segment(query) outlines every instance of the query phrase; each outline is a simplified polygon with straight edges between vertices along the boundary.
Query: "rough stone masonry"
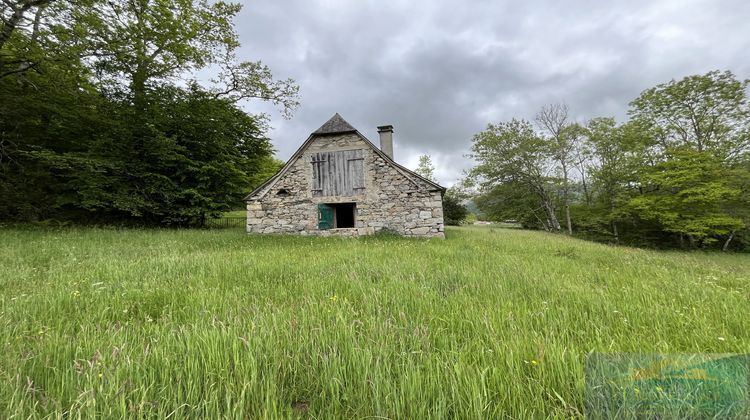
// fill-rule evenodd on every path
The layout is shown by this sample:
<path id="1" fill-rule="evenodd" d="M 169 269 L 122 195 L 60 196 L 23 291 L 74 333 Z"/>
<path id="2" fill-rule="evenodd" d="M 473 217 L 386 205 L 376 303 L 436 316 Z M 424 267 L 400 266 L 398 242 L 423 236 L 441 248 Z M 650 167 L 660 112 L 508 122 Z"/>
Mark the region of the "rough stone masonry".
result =
<path id="1" fill-rule="evenodd" d="M 310 136 L 277 174 L 247 196 L 247 233 L 289 233 L 305 235 L 333 235 L 354 236 L 371 234 L 385 229 L 406 236 L 444 238 L 444 228 L 442 198 L 445 188 L 397 164 L 392 158 L 392 126 L 379 127 L 381 146 L 380 150 L 337 114 Z"/>

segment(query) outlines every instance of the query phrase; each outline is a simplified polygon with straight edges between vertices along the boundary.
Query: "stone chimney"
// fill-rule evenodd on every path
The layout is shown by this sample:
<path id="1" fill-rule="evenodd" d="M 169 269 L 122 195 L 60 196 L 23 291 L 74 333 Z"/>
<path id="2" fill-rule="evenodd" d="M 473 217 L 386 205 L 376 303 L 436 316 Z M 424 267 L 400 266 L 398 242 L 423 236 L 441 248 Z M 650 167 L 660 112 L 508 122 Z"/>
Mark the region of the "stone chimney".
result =
<path id="1" fill-rule="evenodd" d="M 380 138 L 380 150 L 393 159 L 393 125 L 385 125 L 383 126 L 379 126 L 377 127 Z"/>

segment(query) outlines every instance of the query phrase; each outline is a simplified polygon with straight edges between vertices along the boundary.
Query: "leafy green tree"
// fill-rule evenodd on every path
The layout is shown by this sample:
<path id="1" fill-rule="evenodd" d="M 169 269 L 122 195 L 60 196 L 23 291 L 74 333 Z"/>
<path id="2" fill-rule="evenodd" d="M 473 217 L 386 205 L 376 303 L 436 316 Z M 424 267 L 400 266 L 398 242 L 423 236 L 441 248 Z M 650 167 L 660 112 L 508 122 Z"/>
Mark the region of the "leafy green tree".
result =
<path id="1" fill-rule="evenodd" d="M 724 162 L 733 162 L 742 158 L 750 149 L 750 104 L 746 94 L 750 80 L 739 81 L 731 72 L 712 71 L 704 75 L 689 76 L 679 81 L 671 81 L 645 91 L 631 103 L 630 115 L 632 119 L 650 128 L 654 139 L 663 152 L 671 148 L 687 147 L 700 152 L 709 152 Z"/>
<path id="2" fill-rule="evenodd" d="M 256 188 L 280 171 L 284 165 L 285 162 L 272 156 L 264 156 L 259 157 L 255 163 L 255 172 L 250 174 L 250 187 L 246 190 L 250 191 Z"/>
<path id="3" fill-rule="evenodd" d="M 466 218 L 468 211 L 462 202 L 463 201 L 459 190 L 454 188 L 449 188 L 443 196 L 443 211 L 445 224 L 450 225 L 460 225 Z"/>
<path id="4" fill-rule="evenodd" d="M 724 203 L 723 206 L 724 211 L 731 217 L 741 220 L 744 226 L 743 228 L 730 231 L 724 240 L 722 248 L 726 252 L 733 240 L 738 237 L 747 249 L 750 249 L 750 159 L 746 159 L 745 161 L 731 169 L 729 176 L 729 183 L 730 187 L 736 189 L 739 193 L 734 199 Z"/>
<path id="5" fill-rule="evenodd" d="M 593 198 L 589 204 L 588 214 L 589 222 L 589 228 L 597 229 L 595 225 L 601 222 L 609 229 L 609 233 L 616 243 L 620 240 L 619 224 L 629 218 L 626 206 L 628 201 L 638 190 L 638 172 L 643 164 L 643 156 L 647 141 L 647 137 L 636 123 L 618 125 L 613 118 L 596 118 L 589 121 L 584 131 L 586 147 L 592 155 L 588 168 L 591 177 Z"/>
<path id="6" fill-rule="evenodd" d="M 193 0 L 134 0 L 122 1 L 94 2 L 91 8 L 79 11 L 77 31 L 85 31 L 93 50 L 92 57 L 96 69 L 111 83 L 117 83 L 124 78 L 129 84 L 129 90 L 137 113 L 144 108 L 148 90 L 154 83 L 162 81 L 213 65 L 223 69 L 216 80 L 217 86 L 212 90 L 217 97 L 226 97 L 236 101 L 241 99 L 258 98 L 271 101 L 282 106 L 285 112 L 290 112 L 298 105 L 297 98 L 298 88 L 291 80 L 275 81 L 267 67 L 258 62 L 236 62 L 234 53 L 239 43 L 232 21 L 241 8 L 239 4 L 221 1 Z"/>
<path id="7" fill-rule="evenodd" d="M 539 224 L 549 231 L 560 231 L 560 224 L 557 217 L 555 199 L 555 185 L 557 180 L 553 175 L 553 154 L 547 141 L 536 133 L 528 121 L 514 119 L 507 123 L 489 124 L 486 130 L 474 135 L 471 156 L 479 163 L 470 171 L 470 176 L 478 181 L 482 194 L 489 193 L 496 197 L 501 193 L 511 193 L 514 214 L 518 214 L 522 204 L 527 215 L 537 215 L 541 213 Z M 487 204 L 488 200 L 479 200 L 477 204 L 490 215 L 498 214 L 498 211 L 482 204 Z M 491 203 L 498 204 L 497 199 Z"/>
<path id="8" fill-rule="evenodd" d="M 53 1 L 49 0 L 3 0 L 0 4 L 0 79 L 16 74 L 20 74 L 29 70 L 36 66 L 40 47 L 39 42 L 42 30 L 42 17 L 46 8 Z"/>
<path id="9" fill-rule="evenodd" d="M 234 106 L 229 100 L 217 99 L 210 93 L 193 84 L 187 90 L 173 87 L 161 88 L 151 113 L 153 124 L 164 136 L 158 156 L 160 167 L 159 173 L 164 181 L 159 183 L 161 197 L 152 197 L 152 202 L 160 203 L 159 215 L 161 223 L 182 224 L 202 223 L 207 216 L 212 216 L 235 207 L 252 187 L 254 174 L 268 164 L 272 151 L 269 139 L 265 137 L 255 119 Z"/>
<path id="10" fill-rule="evenodd" d="M 575 162 L 575 142 L 578 138 L 578 131 L 570 129 L 568 105 L 562 104 L 553 104 L 544 106 L 537 115 L 535 119 L 540 128 L 545 131 L 549 137 L 547 143 L 551 157 L 559 167 L 562 204 L 565 213 L 566 229 L 569 235 L 573 233 L 572 219 L 570 210 L 571 178 L 571 172 Z"/>
<path id="11" fill-rule="evenodd" d="M 28 90 L 37 95 L 14 95 L 0 119 L 8 157 L 0 162 L 0 191 L 4 198 L 0 203 L 0 214 L 13 219 L 71 219 L 110 223 L 125 220 L 164 224 L 200 224 L 206 217 L 238 205 L 245 194 L 276 166 L 271 156 L 271 146 L 253 117 L 247 115 L 228 101 L 214 98 L 213 94 L 193 85 L 188 89 L 167 86 L 160 89 L 150 108 L 148 123 L 155 134 L 148 158 L 148 182 L 134 183 L 131 160 L 136 154 L 118 140 L 132 136 L 131 116 L 132 110 L 127 101 L 108 101 L 100 96 L 60 85 L 61 80 L 43 92 Z M 30 79 L 36 87 L 44 86 L 44 78 Z M 27 118 L 29 111 L 42 118 Z M 9 90 L 18 89 L 13 83 L 7 83 Z"/>
<path id="12" fill-rule="evenodd" d="M 511 221 L 519 224 L 523 227 L 529 229 L 542 229 L 549 230 L 547 216 L 542 206 L 539 206 L 539 201 L 534 191 L 529 190 L 528 184 L 512 181 L 490 186 L 474 199 L 475 203 L 486 219 L 499 222 Z"/>
<path id="13" fill-rule="evenodd" d="M 750 81 L 737 79 L 731 72 L 712 71 L 704 75 L 690 76 L 678 81 L 672 81 L 647 90 L 631 103 L 632 122 L 643 128 L 651 139 L 642 157 L 641 178 L 646 184 L 640 187 L 643 196 L 632 199 L 639 216 L 659 221 L 665 231 L 678 233 L 681 238 L 689 238 L 691 242 L 710 243 L 724 236 L 726 249 L 737 231 L 747 224 L 743 210 L 749 206 L 742 182 L 746 163 L 750 157 L 750 103 L 746 94 Z M 661 199 L 658 193 L 648 186 L 667 184 L 675 197 L 672 201 Z M 646 210 L 642 203 L 657 199 L 659 206 Z M 692 209 L 681 207 L 683 197 L 690 197 Z M 705 172 L 700 174 L 686 174 L 686 168 Z M 678 214 L 681 220 L 673 220 Z M 666 179 L 658 179 L 660 174 Z M 660 210 L 665 214 L 657 215 Z"/>
<path id="14" fill-rule="evenodd" d="M 101 142 L 112 143 L 107 138 L 113 124 L 108 101 L 98 93 L 96 88 L 89 80 L 83 64 L 75 55 L 54 54 L 54 60 L 42 60 L 35 62 L 33 71 L 21 72 L 0 79 L 0 170 L 0 217 L 17 220 L 30 220 L 56 217 L 67 218 L 59 209 L 58 204 L 76 201 L 76 192 L 64 186 L 61 177 L 68 172 L 99 176 L 113 165 L 89 150 Z M 23 34 L 15 32 L 14 41 Z"/>
<path id="15" fill-rule="evenodd" d="M 435 181 L 434 174 L 435 168 L 433 164 L 429 155 L 419 155 L 419 162 L 418 166 L 415 171 L 415 172 L 423 177 L 432 181 Z"/>
<path id="16" fill-rule="evenodd" d="M 242 99 L 259 98 L 280 104 L 285 112 L 291 112 L 297 105 L 297 87 L 291 80 L 274 81 L 267 67 L 259 63 L 235 63 L 234 52 L 239 45 L 232 21 L 240 9 L 239 4 L 201 0 L 139 0 L 124 2 L 97 2 L 91 9 L 80 14 L 79 25 L 85 25 L 95 52 L 93 62 L 96 69 L 115 91 L 123 91 L 123 99 L 132 101 L 131 123 L 132 131 L 119 138 L 130 146 L 120 158 L 134 188 L 128 193 L 135 196 L 134 202 L 144 204 L 135 214 L 156 223 L 183 223 L 207 212 L 214 213 L 227 205 L 215 207 L 206 190 L 184 181 L 175 183 L 175 154 L 182 155 L 175 148 L 212 148 L 197 139 L 198 132 L 188 133 L 178 130 L 188 144 L 176 142 L 173 131 L 164 131 L 160 123 L 165 105 L 160 102 L 166 81 L 210 65 L 223 69 L 214 85 L 199 89 L 193 81 L 192 95 L 201 94 L 199 104 L 220 115 L 216 118 L 207 113 L 206 120 L 219 125 L 227 111 L 224 107 Z M 223 192 L 212 195 L 228 200 L 231 195 L 238 199 L 236 187 L 241 184 L 248 189 L 249 180 L 240 181 L 212 165 L 203 167 L 216 172 L 201 175 L 215 184 L 215 177 L 224 177 L 235 185 L 206 185 Z M 178 107 L 178 113 L 167 117 L 173 122 L 185 117 L 198 118 L 189 107 Z M 176 214 L 168 210 L 175 206 L 185 206 L 193 209 Z M 208 155 L 194 151 L 191 156 L 205 163 Z M 222 128 L 207 124 L 200 128 L 219 133 Z M 249 167 L 246 162 L 241 166 L 235 166 L 234 171 L 246 171 Z M 166 192 L 181 188 L 185 190 L 173 196 Z M 259 155 L 270 155 L 270 148 L 266 149 Z M 119 85 L 120 80 L 128 81 L 128 86 Z M 237 149 L 247 145 L 236 144 Z M 234 119 L 241 118 L 234 112 Z M 236 159 L 232 164 L 241 165 Z"/>
<path id="17" fill-rule="evenodd" d="M 706 246 L 723 240 L 722 248 L 749 243 L 750 201 L 750 110 L 747 92 L 750 82 L 738 80 L 731 72 L 711 72 L 705 75 L 692 76 L 648 89 L 631 103 L 630 121 L 619 126 L 612 118 L 595 118 L 584 126 L 568 122 L 568 109 L 563 105 L 545 106 L 535 118 L 540 132 L 536 132 L 525 122 L 516 120 L 493 126 L 475 136 L 472 151 L 478 165 L 470 172 L 480 185 L 481 193 L 475 202 L 492 220 L 514 220 L 526 227 L 560 230 L 555 221 L 556 208 L 562 210 L 566 229 L 592 238 L 653 245 L 669 244 L 677 237 L 696 246 Z"/>
<path id="18" fill-rule="evenodd" d="M 578 123 L 572 123 L 564 128 L 563 134 L 571 145 L 570 161 L 573 167 L 580 174 L 580 184 L 586 204 L 591 205 L 593 194 L 591 186 L 591 169 L 594 164 L 594 153 L 590 144 L 586 140 L 588 132 L 586 127 Z"/>
<path id="19" fill-rule="evenodd" d="M 5 1 L 3 5 L 33 3 L 0 48 L 3 69 L 12 69 L 9 57 L 28 65 L 28 69 L 0 78 L 0 216 L 17 220 L 51 218 L 111 222 L 129 221 L 154 224 L 199 224 L 206 217 L 238 204 L 247 191 L 277 165 L 266 137 L 263 117 L 245 115 L 235 103 L 252 97 L 275 102 L 286 115 L 297 105 L 297 88 L 291 80 L 276 81 L 261 62 L 235 63 L 233 52 L 239 43 L 231 21 L 240 7 L 227 2 L 142 0 L 105 2 L 98 0 L 36 2 L 31 0 Z M 216 80 L 205 88 L 189 80 L 192 71 L 211 65 L 221 69 Z M 9 9 L 2 8 L 3 24 L 8 23 Z M 186 82 L 181 88 L 173 82 L 179 78 Z"/>
<path id="20" fill-rule="evenodd" d="M 631 198 L 629 202 L 630 207 L 643 219 L 658 221 L 665 231 L 679 234 L 681 241 L 686 238 L 694 245 L 701 245 L 715 242 L 717 236 L 724 235 L 743 227 L 743 221 L 726 213 L 722 208 L 723 204 L 738 197 L 741 192 L 732 186 L 729 180 L 729 171 L 721 165 L 719 159 L 708 153 L 683 148 L 671 150 L 667 160 L 647 169 L 642 175 L 640 181 L 645 191 L 641 195 Z"/>

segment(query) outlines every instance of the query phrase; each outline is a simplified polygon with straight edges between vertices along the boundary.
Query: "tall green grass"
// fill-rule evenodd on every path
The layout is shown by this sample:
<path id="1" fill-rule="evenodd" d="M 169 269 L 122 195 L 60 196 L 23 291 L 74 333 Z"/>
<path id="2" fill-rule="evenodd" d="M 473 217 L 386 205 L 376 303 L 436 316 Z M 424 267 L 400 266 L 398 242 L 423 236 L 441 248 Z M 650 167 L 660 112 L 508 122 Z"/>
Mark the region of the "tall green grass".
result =
<path id="1" fill-rule="evenodd" d="M 278 417 L 477 418 L 581 417 L 584 411 L 584 357 L 591 352 L 735 353 L 750 352 L 750 258 L 746 255 L 664 252 L 612 247 L 555 235 L 510 229 L 460 228 L 447 230 L 447 239 L 428 241 L 386 237 L 351 239 L 247 235 L 237 230 L 199 231 L 72 229 L 48 230 L 0 229 L 0 418 L 185 417 L 274 418 Z"/>

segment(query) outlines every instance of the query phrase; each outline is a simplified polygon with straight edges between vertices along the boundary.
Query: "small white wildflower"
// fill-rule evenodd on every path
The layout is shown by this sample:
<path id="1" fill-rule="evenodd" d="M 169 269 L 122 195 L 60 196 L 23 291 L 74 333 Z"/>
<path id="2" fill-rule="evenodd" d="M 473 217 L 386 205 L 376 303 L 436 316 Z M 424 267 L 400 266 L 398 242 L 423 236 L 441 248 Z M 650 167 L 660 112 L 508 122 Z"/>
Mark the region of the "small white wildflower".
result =
<path id="1" fill-rule="evenodd" d="M 725 341 L 725 338 L 723 337 L 718 337 L 716 338 L 720 341 Z"/>

